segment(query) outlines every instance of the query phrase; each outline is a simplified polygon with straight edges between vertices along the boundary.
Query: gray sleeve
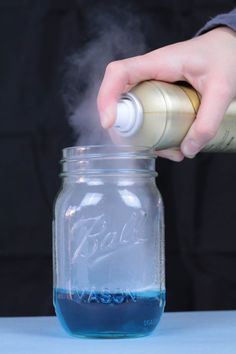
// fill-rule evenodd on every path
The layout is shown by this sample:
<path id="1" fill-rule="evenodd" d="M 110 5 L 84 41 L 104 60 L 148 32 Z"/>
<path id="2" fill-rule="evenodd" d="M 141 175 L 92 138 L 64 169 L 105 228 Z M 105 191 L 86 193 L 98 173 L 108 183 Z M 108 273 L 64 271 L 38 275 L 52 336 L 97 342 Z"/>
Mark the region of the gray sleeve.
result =
<path id="1" fill-rule="evenodd" d="M 220 26 L 226 26 L 230 28 L 235 31 L 236 31 L 236 8 L 229 12 L 230 13 L 221 14 L 213 18 L 206 23 L 204 27 L 199 30 L 196 35 L 199 35 L 204 33 L 210 30 Z"/>

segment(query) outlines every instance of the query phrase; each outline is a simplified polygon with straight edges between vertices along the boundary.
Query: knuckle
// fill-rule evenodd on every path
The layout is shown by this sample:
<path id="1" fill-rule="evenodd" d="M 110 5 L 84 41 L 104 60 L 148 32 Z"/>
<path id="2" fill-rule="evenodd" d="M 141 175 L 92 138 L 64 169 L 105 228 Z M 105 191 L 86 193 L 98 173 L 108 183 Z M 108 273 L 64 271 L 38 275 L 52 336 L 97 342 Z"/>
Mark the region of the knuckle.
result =
<path id="1" fill-rule="evenodd" d="M 214 88 L 215 95 L 217 98 L 218 99 L 224 100 L 229 98 L 231 95 L 231 91 L 230 86 L 227 80 L 223 78 L 217 81 L 217 83 L 215 83 Z"/>
<path id="2" fill-rule="evenodd" d="M 120 72 L 123 72 L 124 70 L 124 65 L 121 60 L 117 61 L 114 61 L 109 63 L 106 68 L 106 74 L 110 75 L 115 73 L 116 74 Z"/>
<path id="3" fill-rule="evenodd" d="M 195 133 L 196 137 L 200 140 L 204 142 L 206 142 L 214 138 L 217 132 L 217 128 L 214 127 L 210 125 L 205 125 L 203 126 L 199 126 L 195 128 Z"/>

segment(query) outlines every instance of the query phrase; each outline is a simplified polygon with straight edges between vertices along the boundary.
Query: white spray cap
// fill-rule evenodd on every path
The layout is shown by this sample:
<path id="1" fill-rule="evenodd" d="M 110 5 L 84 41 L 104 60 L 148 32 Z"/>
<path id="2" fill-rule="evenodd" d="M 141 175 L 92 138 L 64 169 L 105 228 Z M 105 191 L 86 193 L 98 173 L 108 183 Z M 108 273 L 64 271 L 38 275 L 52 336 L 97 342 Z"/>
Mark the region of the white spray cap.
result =
<path id="1" fill-rule="evenodd" d="M 138 131 L 141 126 L 143 122 L 143 111 L 142 107 L 140 103 L 134 95 L 128 93 L 121 98 L 117 105 L 117 115 L 115 123 L 113 128 L 119 135 L 124 136 L 132 136 Z"/>

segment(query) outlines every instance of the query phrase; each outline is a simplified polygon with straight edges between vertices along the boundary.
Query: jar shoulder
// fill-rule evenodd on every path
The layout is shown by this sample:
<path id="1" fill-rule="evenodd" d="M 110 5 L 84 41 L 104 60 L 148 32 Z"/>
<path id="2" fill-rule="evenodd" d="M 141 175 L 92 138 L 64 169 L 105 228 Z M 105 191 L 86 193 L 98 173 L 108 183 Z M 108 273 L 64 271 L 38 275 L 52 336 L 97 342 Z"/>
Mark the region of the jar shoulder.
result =
<path id="1" fill-rule="evenodd" d="M 155 183 L 151 182 L 147 183 L 132 183 L 106 183 L 95 185 L 97 184 L 84 184 L 76 183 L 68 185 L 64 185 L 57 197 L 55 204 L 55 213 L 65 213 L 72 208 L 78 210 L 94 209 L 94 208 L 106 211 L 109 209 L 117 209 L 122 208 L 141 209 L 148 210 L 152 208 L 161 207 L 163 203 L 161 195 Z"/>

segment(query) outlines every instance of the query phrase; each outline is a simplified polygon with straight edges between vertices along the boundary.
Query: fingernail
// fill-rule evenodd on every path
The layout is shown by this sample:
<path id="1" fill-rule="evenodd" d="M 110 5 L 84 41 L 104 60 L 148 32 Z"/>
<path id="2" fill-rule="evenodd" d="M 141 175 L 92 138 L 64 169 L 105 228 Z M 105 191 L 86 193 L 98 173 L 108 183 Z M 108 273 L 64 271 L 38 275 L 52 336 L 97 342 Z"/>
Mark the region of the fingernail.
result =
<path id="1" fill-rule="evenodd" d="M 197 144 L 195 140 L 191 139 L 188 139 L 181 148 L 182 151 L 185 156 L 189 158 L 194 158 L 197 153 L 198 153 L 200 149 L 199 144 Z"/>
<path id="2" fill-rule="evenodd" d="M 104 112 L 102 115 L 101 113 L 101 124 L 104 129 L 110 128 L 109 127 L 109 123 L 110 119 L 109 118 Z"/>
<path id="3" fill-rule="evenodd" d="M 195 158 L 196 154 L 192 155 L 186 155 L 184 156 L 188 158 L 191 159 Z"/>
<path id="4" fill-rule="evenodd" d="M 102 127 L 106 129 L 111 127 L 113 122 L 113 114 L 114 116 L 113 110 L 114 112 L 113 107 L 110 107 L 105 110 L 105 111 L 100 114 L 101 119 L 101 123 Z"/>

